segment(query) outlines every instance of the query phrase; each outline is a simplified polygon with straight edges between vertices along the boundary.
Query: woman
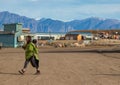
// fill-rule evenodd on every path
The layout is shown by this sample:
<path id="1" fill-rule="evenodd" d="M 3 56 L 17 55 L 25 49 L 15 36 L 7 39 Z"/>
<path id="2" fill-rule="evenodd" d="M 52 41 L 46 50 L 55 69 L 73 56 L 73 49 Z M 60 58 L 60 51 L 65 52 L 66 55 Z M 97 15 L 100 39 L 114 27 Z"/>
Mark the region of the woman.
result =
<path id="1" fill-rule="evenodd" d="M 27 42 L 25 46 L 22 47 L 25 49 L 25 61 L 23 69 L 19 70 L 19 71 L 20 74 L 24 74 L 28 65 L 29 62 L 33 62 L 32 63 L 36 69 L 36 73 L 34 74 L 40 74 L 40 70 L 37 68 L 39 67 L 36 63 L 34 58 L 35 50 L 36 49 L 35 46 L 31 41 L 32 40 L 31 36 L 27 36 L 26 38 L 26 42 Z"/>

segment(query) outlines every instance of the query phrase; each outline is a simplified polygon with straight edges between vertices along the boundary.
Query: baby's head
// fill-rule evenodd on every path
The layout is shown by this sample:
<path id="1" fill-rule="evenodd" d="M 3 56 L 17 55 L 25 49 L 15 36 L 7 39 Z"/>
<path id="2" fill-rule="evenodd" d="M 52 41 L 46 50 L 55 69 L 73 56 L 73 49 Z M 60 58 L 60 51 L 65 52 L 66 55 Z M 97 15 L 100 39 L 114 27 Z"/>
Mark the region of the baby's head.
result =
<path id="1" fill-rule="evenodd" d="M 37 44 L 37 40 L 35 39 L 34 38 L 32 42 L 35 44 Z"/>

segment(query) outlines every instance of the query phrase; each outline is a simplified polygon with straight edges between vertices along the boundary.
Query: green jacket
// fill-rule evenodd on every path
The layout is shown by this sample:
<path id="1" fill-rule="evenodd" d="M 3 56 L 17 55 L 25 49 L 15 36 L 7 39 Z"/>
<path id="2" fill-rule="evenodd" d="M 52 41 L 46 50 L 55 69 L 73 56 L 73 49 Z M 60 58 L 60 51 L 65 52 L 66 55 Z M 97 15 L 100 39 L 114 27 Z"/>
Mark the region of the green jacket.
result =
<path id="1" fill-rule="evenodd" d="M 39 58 L 38 55 L 39 57 L 38 53 L 39 55 L 38 49 L 34 44 L 34 55 L 37 60 L 39 60 Z"/>
<path id="2" fill-rule="evenodd" d="M 32 42 L 30 42 L 30 43 L 26 45 L 25 50 L 25 58 L 28 59 L 32 57 L 33 56 L 35 56 L 36 59 L 39 60 L 38 55 L 38 50 Z"/>

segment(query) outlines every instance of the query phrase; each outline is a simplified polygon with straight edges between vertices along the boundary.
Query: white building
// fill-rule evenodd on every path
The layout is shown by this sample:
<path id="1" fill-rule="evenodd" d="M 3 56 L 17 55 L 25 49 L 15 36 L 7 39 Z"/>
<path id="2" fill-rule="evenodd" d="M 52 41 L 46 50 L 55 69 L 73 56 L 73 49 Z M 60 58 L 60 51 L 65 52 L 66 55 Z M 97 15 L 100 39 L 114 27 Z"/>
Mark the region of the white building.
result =
<path id="1" fill-rule="evenodd" d="M 59 37 L 64 37 L 65 35 L 65 33 L 25 33 L 24 36 L 28 36 L 29 35 L 33 37 L 33 39 L 46 40 L 51 40 L 49 39 L 56 40 L 61 38 Z"/>

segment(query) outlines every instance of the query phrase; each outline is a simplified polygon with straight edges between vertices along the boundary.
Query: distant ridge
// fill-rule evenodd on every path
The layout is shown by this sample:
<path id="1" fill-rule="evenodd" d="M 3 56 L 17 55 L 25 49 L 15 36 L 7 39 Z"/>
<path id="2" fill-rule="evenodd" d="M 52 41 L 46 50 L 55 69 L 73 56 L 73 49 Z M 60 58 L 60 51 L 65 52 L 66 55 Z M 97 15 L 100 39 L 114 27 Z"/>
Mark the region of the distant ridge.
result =
<path id="1" fill-rule="evenodd" d="M 26 28 L 30 28 L 31 30 L 31 32 L 66 32 L 74 30 L 94 30 L 98 29 L 101 30 L 105 29 L 103 30 L 110 29 L 120 29 L 120 20 L 114 19 L 104 19 L 95 17 L 91 17 L 86 19 L 79 20 L 75 20 L 67 22 L 65 22 L 58 20 L 54 20 L 49 18 L 45 19 L 47 18 L 43 18 L 39 20 L 35 20 L 35 19 L 24 16 L 20 16 L 20 15 L 8 12 L 9 11 L 3 11 L 5 12 L 0 12 L 0 28 L 4 28 L 2 26 L 2 24 L 11 23 L 23 23 L 23 27 Z"/>

